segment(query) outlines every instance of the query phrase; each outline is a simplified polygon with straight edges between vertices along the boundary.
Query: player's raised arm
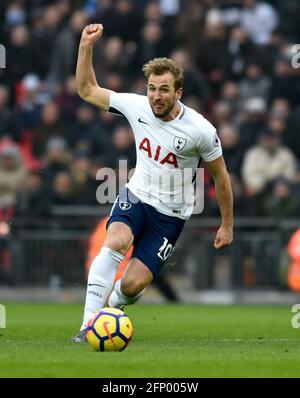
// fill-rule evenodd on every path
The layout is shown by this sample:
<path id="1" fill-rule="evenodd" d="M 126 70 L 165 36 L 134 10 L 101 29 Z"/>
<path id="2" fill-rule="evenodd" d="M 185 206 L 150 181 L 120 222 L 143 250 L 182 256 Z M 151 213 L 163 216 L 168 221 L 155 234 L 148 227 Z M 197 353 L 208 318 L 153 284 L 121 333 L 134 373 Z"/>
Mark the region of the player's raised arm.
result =
<path id="1" fill-rule="evenodd" d="M 210 162 L 206 162 L 207 167 L 209 172 L 213 178 L 215 183 L 216 193 L 217 199 L 221 214 L 222 220 L 222 224 L 218 231 L 215 239 L 214 246 L 217 250 L 228 245 L 232 242 L 233 238 L 233 201 L 231 185 L 230 180 L 223 157 L 221 156 L 215 160 Z"/>
<path id="2" fill-rule="evenodd" d="M 109 104 L 110 90 L 99 87 L 95 75 L 92 62 L 94 43 L 102 36 L 103 28 L 103 24 L 90 24 L 83 29 L 83 30 L 79 47 L 76 74 L 76 79 L 77 91 L 80 97 L 106 111 L 109 109 Z"/>

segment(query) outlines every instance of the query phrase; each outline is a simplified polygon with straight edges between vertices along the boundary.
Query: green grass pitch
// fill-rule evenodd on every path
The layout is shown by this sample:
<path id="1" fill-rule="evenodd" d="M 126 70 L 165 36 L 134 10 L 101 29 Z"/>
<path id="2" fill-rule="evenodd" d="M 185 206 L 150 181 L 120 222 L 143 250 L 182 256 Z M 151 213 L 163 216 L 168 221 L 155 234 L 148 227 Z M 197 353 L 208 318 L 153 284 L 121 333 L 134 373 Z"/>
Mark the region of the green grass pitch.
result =
<path id="1" fill-rule="evenodd" d="M 292 312 L 290 307 L 211 306 L 165 305 L 137 305 L 125 308 L 134 325 L 134 335 L 131 343 L 125 351 L 118 353 L 106 353 L 96 352 L 87 344 L 77 345 L 68 341 L 77 331 L 81 320 L 82 306 L 59 304 L 19 304 L 6 304 L 7 318 L 7 329 L 0 329 L 0 377 L 95 377 L 99 378 L 116 377 L 236 377 L 300 377 L 300 329 L 293 329 L 291 325 Z"/>

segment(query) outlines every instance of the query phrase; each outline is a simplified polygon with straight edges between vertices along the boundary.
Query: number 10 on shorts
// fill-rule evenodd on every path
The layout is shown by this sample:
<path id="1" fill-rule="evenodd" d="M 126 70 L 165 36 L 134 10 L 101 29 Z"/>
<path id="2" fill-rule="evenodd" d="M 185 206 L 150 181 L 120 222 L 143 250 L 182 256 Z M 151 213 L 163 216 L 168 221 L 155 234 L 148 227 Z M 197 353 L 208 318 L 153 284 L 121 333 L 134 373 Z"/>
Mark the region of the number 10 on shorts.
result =
<path id="1" fill-rule="evenodd" d="M 164 241 L 157 254 L 158 256 L 159 257 L 164 261 L 171 255 L 174 249 L 173 245 L 170 243 L 169 243 L 167 238 L 164 238 Z"/>
<path id="2" fill-rule="evenodd" d="M 0 328 L 6 328 L 6 311 L 5 306 L 0 304 Z"/>

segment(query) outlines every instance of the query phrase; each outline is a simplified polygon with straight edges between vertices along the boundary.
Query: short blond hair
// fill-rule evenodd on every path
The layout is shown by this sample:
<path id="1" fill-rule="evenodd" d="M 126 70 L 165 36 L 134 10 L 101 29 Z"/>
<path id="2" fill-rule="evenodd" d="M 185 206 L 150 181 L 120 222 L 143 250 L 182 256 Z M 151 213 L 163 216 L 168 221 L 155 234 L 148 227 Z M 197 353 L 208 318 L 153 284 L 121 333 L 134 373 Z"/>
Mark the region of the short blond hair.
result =
<path id="1" fill-rule="evenodd" d="M 167 72 L 170 72 L 174 77 L 174 87 L 176 91 L 183 86 L 183 69 L 179 66 L 171 59 L 165 57 L 161 58 L 155 58 L 149 61 L 148 63 L 144 64 L 142 69 L 147 80 L 148 81 L 151 74 L 158 75 L 162 75 Z"/>

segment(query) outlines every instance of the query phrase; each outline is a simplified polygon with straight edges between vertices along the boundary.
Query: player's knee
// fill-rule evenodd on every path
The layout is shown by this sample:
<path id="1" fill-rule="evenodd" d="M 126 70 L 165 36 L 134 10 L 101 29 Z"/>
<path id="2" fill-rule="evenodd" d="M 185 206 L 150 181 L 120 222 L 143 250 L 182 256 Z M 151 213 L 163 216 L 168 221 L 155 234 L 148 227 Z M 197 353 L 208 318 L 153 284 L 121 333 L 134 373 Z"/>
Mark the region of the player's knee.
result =
<path id="1" fill-rule="evenodd" d="M 129 249 L 131 245 L 131 243 L 124 237 L 120 236 L 116 237 L 116 236 L 104 242 L 103 246 L 106 246 L 124 255 L 126 254 Z"/>
<path id="2" fill-rule="evenodd" d="M 132 244 L 133 240 L 133 236 L 131 230 L 125 225 L 119 224 L 118 226 L 112 223 L 108 229 L 106 239 L 103 245 L 108 247 L 116 251 L 125 255 L 129 249 Z"/>
<path id="3" fill-rule="evenodd" d="M 121 293 L 128 297 L 133 297 L 140 293 L 146 286 L 146 285 L 143 281 L 133 280 L 122 280 L 121 287 Z"/>

